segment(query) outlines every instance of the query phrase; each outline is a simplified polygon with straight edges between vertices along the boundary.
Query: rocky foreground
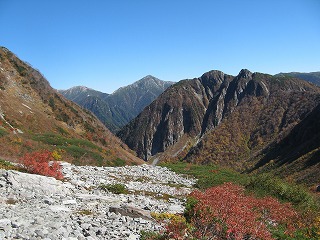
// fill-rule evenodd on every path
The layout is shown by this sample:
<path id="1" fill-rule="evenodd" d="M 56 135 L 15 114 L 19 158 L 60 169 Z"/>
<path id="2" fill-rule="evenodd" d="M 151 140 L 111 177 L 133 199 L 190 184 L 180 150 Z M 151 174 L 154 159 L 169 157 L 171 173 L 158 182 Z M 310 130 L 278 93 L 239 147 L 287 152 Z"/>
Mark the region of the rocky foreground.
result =
<path id="1" fill-rule="evenodd" d="M 122 239 L 140 239 L 140 230 L 160 230 L 162 226 L 151 217 L 150 212 L 158 212 L 181 213 L 184 209 L 184 198 L 192 189 L 195 179 L 187 178 L 176 174 L 166 168 L 149 166 L 149 165 L 117 167 L 102 167 L 76 166 L 66 163 L 62 163 L 65 180 L 61 181 L 48 177 L 0 169 L 0 239 Z M 114 194 L 106 190 L 103 186 L 117 183 L 124 184 L 129 190 L 127 194 Z"/>

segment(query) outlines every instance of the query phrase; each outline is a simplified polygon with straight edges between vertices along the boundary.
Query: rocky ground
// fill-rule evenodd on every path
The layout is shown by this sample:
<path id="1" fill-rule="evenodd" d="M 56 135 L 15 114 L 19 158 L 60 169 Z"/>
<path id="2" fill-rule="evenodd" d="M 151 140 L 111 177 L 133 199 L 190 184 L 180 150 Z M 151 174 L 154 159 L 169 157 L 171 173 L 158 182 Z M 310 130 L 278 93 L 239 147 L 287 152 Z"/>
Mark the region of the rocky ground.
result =
<path id="1" fill-rule="evenodd" d="M 59 181 L 53 178 L 7 170 L 0 170 L 0 239 L 122 239 L 139 239 L 140 230 L 160 230 L 161 226 L 150 216 L 150 212 L 162 212 L 179 213 L 183 212 L 184 197 L 191 191 L 195 180 L 178 175 L 165 168 L 146 165 L 118 167 L 103 167 L 75 166 L 62 162 L 65 181 Z M 124 184 L 129 191 L 125 194 L 114 194 L 102 187 L 114 183 Z"/>

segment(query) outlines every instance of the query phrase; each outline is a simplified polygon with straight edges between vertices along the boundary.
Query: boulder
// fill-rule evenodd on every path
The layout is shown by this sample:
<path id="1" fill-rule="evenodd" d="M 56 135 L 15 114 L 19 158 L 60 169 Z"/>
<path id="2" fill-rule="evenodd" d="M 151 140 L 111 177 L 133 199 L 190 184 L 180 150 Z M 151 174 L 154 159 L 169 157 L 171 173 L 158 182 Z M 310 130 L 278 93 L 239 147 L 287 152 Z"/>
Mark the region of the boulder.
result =
<path id="1" fill-rule="evenodd" d="M 34 193 L 39 194 L 43 194 L 47 196 L 57 194 L 61 194 L 66 195 L 69 191 L 63 184 L 62 182 L 52 177 L 43 176 L 34 174 L 33 174 L 24 173 L 16 171 L 10 170 L 5 172 L 4 171 L 3 176 L 6 180 L 7 184 L 11 185 L 12 188 L 17 190 L 21 189 L 28 190 Z"/>

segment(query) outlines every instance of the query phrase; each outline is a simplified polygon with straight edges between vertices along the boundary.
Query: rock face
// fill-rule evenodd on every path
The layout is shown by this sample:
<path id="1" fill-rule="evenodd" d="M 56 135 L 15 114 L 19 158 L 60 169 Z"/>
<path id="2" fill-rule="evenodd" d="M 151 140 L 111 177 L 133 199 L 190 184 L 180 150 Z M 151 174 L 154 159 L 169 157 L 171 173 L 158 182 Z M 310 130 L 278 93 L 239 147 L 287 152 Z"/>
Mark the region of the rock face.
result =
<path id="1" fill-rule="evenodd" d="M 183 159 L 190 162 L 203 164 L 214 163 L 227 166 L 241 171 L 253 168 L 259 159 L 257 157 L 263 149 L 267 149 L 269 144 L 280 141 L 320 103 L 320 89 L 314 85 L 299 79 L 285 76 L 274 76 L 258 73 L 252 73 L 247 70 L 241 70 L 236 77 L 225 74 L 219 71 L 210 71 L 199 78 L 181 81 L 166 90 L 136 118 L 123 128 L 117 135 L 142 158 L 149 161 Z"/>
<path id="2" fill-rule="evenodd" d="M 63 169 L 66 180 L 62 182 L 52 178 L 13 171 L 0 170 L 0 239 L 139 239 L 140 230 L 158 230 L 162 227 L 150 216 L 150 212 L 182 212 L 184 208 L 182 198 L 192 190 L 191 186 L 195 183 L 195 179 L 186 179 L 164 168 L 145 165 L 129 167 L 77 167 L 64 162 Z M 104 190 L 100 186 L 115 183 L 124 183 L 129 190 L 129 194 L 114 194 Z M 174 183 L 180 187 L 173 187 Z M 170 194 L 169 200 L 166 200 Z"/>
<path id="3" fill-rule="evenodd" d="M 75 102 L 94 113 L 111 131 L 115 133 L 123 126 L 135 117 L 148 105 L 170 86 L 174 82 L 163 81 L 149 75 L 132 84 L 117 90 L 111 94 L 107 94 L 84 87 L 76 87 L 66 90 L 60 90 L 59 92 L 69 99 Z"/>
<path id="4" fill-rule="evenodd" d="M 234 77 L 223 73 L 219 71 L 211 71 L 198 78 L 191 80 L 184 80 L 172 86 L 155 101 L 151 104 L 135 119 L 121 130 L 118 135 L 130 148 L 136 151 L 141 158 L 148 160 L 151 156 L 164 151 L 169 147 L 177 143 L 182 136 L 187 135 L 193 138 L 200 137 L 207 132 L 219 125 L 227 115 L 230 115 L 243 101 L 253 97 L 267 99 L 276 89 L 276 79 L 269 75 L 254 73 L 254 74 L 247 70 L 241 70 L 238 76 Z M 299 83 L 295 80 L 288 80 L 283 87 L 285 91 L 317 91 L 315 87 L 305 82 Z M 278 81 L 285 81 L 281 79 Z"/>

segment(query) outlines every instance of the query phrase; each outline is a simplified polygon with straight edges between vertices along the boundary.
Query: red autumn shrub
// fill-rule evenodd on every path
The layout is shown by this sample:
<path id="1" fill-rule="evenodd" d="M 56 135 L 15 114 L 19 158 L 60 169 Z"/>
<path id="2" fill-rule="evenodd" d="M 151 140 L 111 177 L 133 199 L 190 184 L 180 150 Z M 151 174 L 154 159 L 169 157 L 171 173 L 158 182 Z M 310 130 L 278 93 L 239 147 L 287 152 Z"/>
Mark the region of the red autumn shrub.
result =
<path id="1" fill-rule="evenodd" d="M 63 179 L 63 176 L 61 171 L 61 167 L 58 162 L 54 161 L 54 159 L 51 152 L 46 150 L 47 151 L 40 152 L 26 153 L 19 161 L 29 173 L 39 174 L 41 175 L 53 177 L 57 179 Z"/>
<path id="2" fill-rule="evenodd" d="M 243 239 L 273 239 L 269 229 L 281 225 L 287 226 L 287 232 L 291 233 L 295 230 L 291 223 L 297 218 L 297 214 L 292 208 L 290 204 L 282 204 L 275 199 L 270 197 L 266 198 L 258 199 L 252 196 L 245 195 L 242 187 L 229 183 L 207 189 L 205 192 L 195 191 L 189 195 L 197 201 L 192 210 L 191 217 L 192 230 L 191 235 L 199 239 L 234 239 L 238 240 Z"/>

